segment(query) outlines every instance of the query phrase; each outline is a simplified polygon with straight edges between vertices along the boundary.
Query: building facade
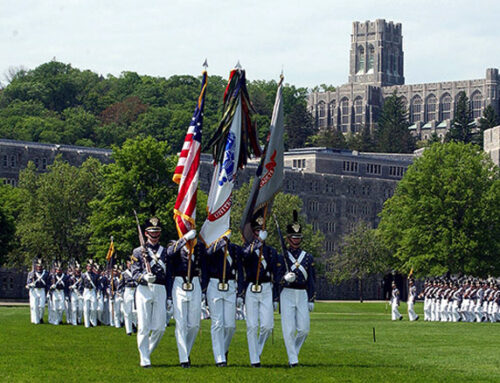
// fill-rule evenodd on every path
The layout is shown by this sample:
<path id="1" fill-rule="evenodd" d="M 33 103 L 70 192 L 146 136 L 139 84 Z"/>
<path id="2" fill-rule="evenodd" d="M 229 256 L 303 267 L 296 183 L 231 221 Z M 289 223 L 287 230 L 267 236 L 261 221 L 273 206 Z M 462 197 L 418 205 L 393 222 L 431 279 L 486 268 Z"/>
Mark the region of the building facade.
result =
<path id="1" fill-rule="evenodd" d="M 314 92 L 309 95 L 308 107 L 317 127 L 321 129 L 337 129 L 345 133 L 349 132 L 354 133 L 359 132 L 365 125 L 375 130 L 377 120 L 385 98 L 395 93 L 400 96 L 407 107 L 411 131 L 418 139 L 428 139 L 434 132 L 440 137 L 444 137 L 454 116 L 455 105 L 459 93 L 464 91 L 470 100 L 473 118 L 477 121 L 486 107 L 491 104 L 496 112 L 500 112 L 500 81 L 498 68 L 488 68 L 483 79 L 404 85 L 404 60 L 402 27 L 400 23 L 387 22 L 381 18 L 374 21 L 354 22 L 351 37 L 349 76 L 348 83 L 340 86 L 333 92 Z"/>
<path id="2" fill-rule="evenodd" d="M 489 154 L 493 162 L 498 166 L 500 166 L 500 125 L 490 129 L 485 130 L 483 136 L 483 147 L 485 152 Z"/>

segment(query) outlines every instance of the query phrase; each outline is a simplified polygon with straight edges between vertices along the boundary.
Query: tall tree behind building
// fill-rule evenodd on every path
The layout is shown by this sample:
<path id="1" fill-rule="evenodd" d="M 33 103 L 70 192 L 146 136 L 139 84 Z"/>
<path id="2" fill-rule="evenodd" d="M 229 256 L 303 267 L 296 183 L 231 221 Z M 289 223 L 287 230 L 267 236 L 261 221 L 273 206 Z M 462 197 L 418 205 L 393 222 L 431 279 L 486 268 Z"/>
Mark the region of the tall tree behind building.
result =
<path id="1" fill-rule="evenodd" d="M 473 129 L 473 120 L 470 106 L 470 102 L 465 92 L 459 92 L 453 119 L 452 120 L 450 129 L 446 135 L 445 139 L 446 143 L 451 141 L 468 143 L 472 142 L 473 136 L 472 127 Z"/>

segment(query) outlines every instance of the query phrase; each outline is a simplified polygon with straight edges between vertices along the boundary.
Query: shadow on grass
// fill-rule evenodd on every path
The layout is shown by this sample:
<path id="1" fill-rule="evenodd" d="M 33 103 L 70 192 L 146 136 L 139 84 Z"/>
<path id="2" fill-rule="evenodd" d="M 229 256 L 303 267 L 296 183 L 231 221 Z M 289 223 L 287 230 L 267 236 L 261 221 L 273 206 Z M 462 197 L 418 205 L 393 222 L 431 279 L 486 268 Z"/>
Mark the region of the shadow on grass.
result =
<path id="1" fill-rule="evenodd" d="M 385 368 L 404 369 L 408 369 L 408 366 L 403 364 L 397 365 L 366 364 L 352 364 L 330 363 L 300 363 L 296 368 L 300 369 L 305 368 L 364 368 L 368 369 L 373 368 Z M 277 369 L 292 370 L 287 364 L 262 364 L 260 369 Z M 255 368 L 248 364 L 229 364 L 228 366 L 222 369 L 241 368 L 245 368 L 258 370 L 260 368 Z M 175 367 L 182 369 L 179 363 L 173 364 L 165 364 L 153 365 L 152 368 L 170 368 Z M 219 368 L 212 364 L 206 363 L 204 364 L 192 364 L 190 368 L 194 369 L 210 367 Z"/>

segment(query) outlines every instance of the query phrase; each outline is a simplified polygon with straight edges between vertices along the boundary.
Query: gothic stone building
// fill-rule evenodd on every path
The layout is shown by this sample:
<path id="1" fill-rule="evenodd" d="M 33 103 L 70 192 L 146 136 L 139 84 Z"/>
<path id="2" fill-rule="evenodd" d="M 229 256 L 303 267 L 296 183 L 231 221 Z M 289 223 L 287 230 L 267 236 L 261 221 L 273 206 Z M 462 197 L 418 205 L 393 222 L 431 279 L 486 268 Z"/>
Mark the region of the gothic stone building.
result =
<path id="1" fill-rule="evenodd" d="M 378 214 L 382 208 L 384 201 L 392 195 L 398 182 L 415 156 L 407 154 L 390 154 L 360 153 L 348 150 L 338 150 L 323 148 L 309 148 L 305 149 L 295 149 L 285 153 L 285 174 L 283 192 L 298 195 L 303 201 L 303 213 L 310 224 L 325 234 L 324 255 L 328 256 L 337 248 L 342 236 L 346 233 L 362 218 L 374 227 L 378 224 Z M 111 150 L 8 140 L 2 139 L 0 143 L 0 176 L 4 183 L 17 185 L 19 171 L 26 167 L 29 161 L 33 161 L 40 172 L 46 171 L 48 165 L 52 164 L 58 152 L 69 164 L 78 166 L 91 156 L 105 163 L 111 162 Z M 358 290 L 355 281 L 334 287 L 319 279 L 318 297 L 324 299 L 356 299 Z M 26 291 L 18 283 L 25 283 L 18 273 L 0 269 L 0 298 L 19 297 L 20 292 L 26 297 Z M 213 167 L 210 155 L 202 155 L 200 175 L 200 188 L 208 193 Z M 236 187 L 250 180 L 255 174 L 257 162 L 253 161 L 239 175 L 236 181 Z M 374 282 L 365 284 L 365 299 L 381 298 L 380 286 Z"/>
<path id="2" fill-rule="evenodd" d="M 498 69 L 487 69 L 485 77 L 481 79 L 408 85 L 404 85 L 404 64 L 402 28 L 400 23 L 387 22 L 381 18 L 373 22 L 354 22 L 351 37 L 349 76 L 348 83 L 340 86 L 334 91 L 311 93 L 308 100 L 308 107 L 318 128 L 323 129 L 337 129 L 345 133 L 349 132 L 354 133 L 360 131 L 365 124 L 374 129 L 385 98 L 396 92 L 407 106 L 412 133 L 420 139 L 428 139 L 432 133 L 436 133 L 439 137 L 443 137 L 450 127 L 450 122 L 453 116 L 458 93 L 464 91 L 470 100 L 473 116 L 476 121 L 480 118 L 485 107 L 491 104 L 497 113 L 499 113 L 500 80 Z"/>

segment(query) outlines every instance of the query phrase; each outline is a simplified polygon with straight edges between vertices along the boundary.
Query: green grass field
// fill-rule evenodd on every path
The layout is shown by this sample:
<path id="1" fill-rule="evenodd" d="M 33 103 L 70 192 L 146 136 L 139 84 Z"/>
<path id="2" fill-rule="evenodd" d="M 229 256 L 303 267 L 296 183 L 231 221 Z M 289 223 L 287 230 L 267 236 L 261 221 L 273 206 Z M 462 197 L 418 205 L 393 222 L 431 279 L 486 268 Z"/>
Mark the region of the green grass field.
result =
<path id="1" fill-rule="evenodd" d="M 30 381 L 37 382 L 116 382 L 169 381 L 278 382 L 282 381 L 351 382 L 500 382 L 500 323 L 452 323 L 408 322 L 405 314 L 405 321 L 391 322 L 389 310 L 384 303 L 317 303 L 311 318 L 311 332 L 300 354 L 300 368 L 288 369 L 279 315 L 275 317 L 274 343 L 269 339 L 262 356 L 262 369 L 249 367 L 245 322 L 240 320 L 229 353 L 228 368 L 215 368 L 211 347 L 210 321 L 202 321 L 202 329 L 191 353 L 192 369 L 179 368 L 173 321 L 152 358 L 153 368 L 144 370 L 138 366 L 139 360 L 135 337 L 127 337 L 123 329 L 100 327 L 88 329 L 66 325 L 30 325 L 28 307 L 0 307 L 0 382 Z M 373 341 L 373 326 L 376 330 L 376 342 Z M 417 311 L 422 311 L 422 305 L 417 305 Z M 404 303 L 401 308 L 402 314 L 406 309 Z"/>

